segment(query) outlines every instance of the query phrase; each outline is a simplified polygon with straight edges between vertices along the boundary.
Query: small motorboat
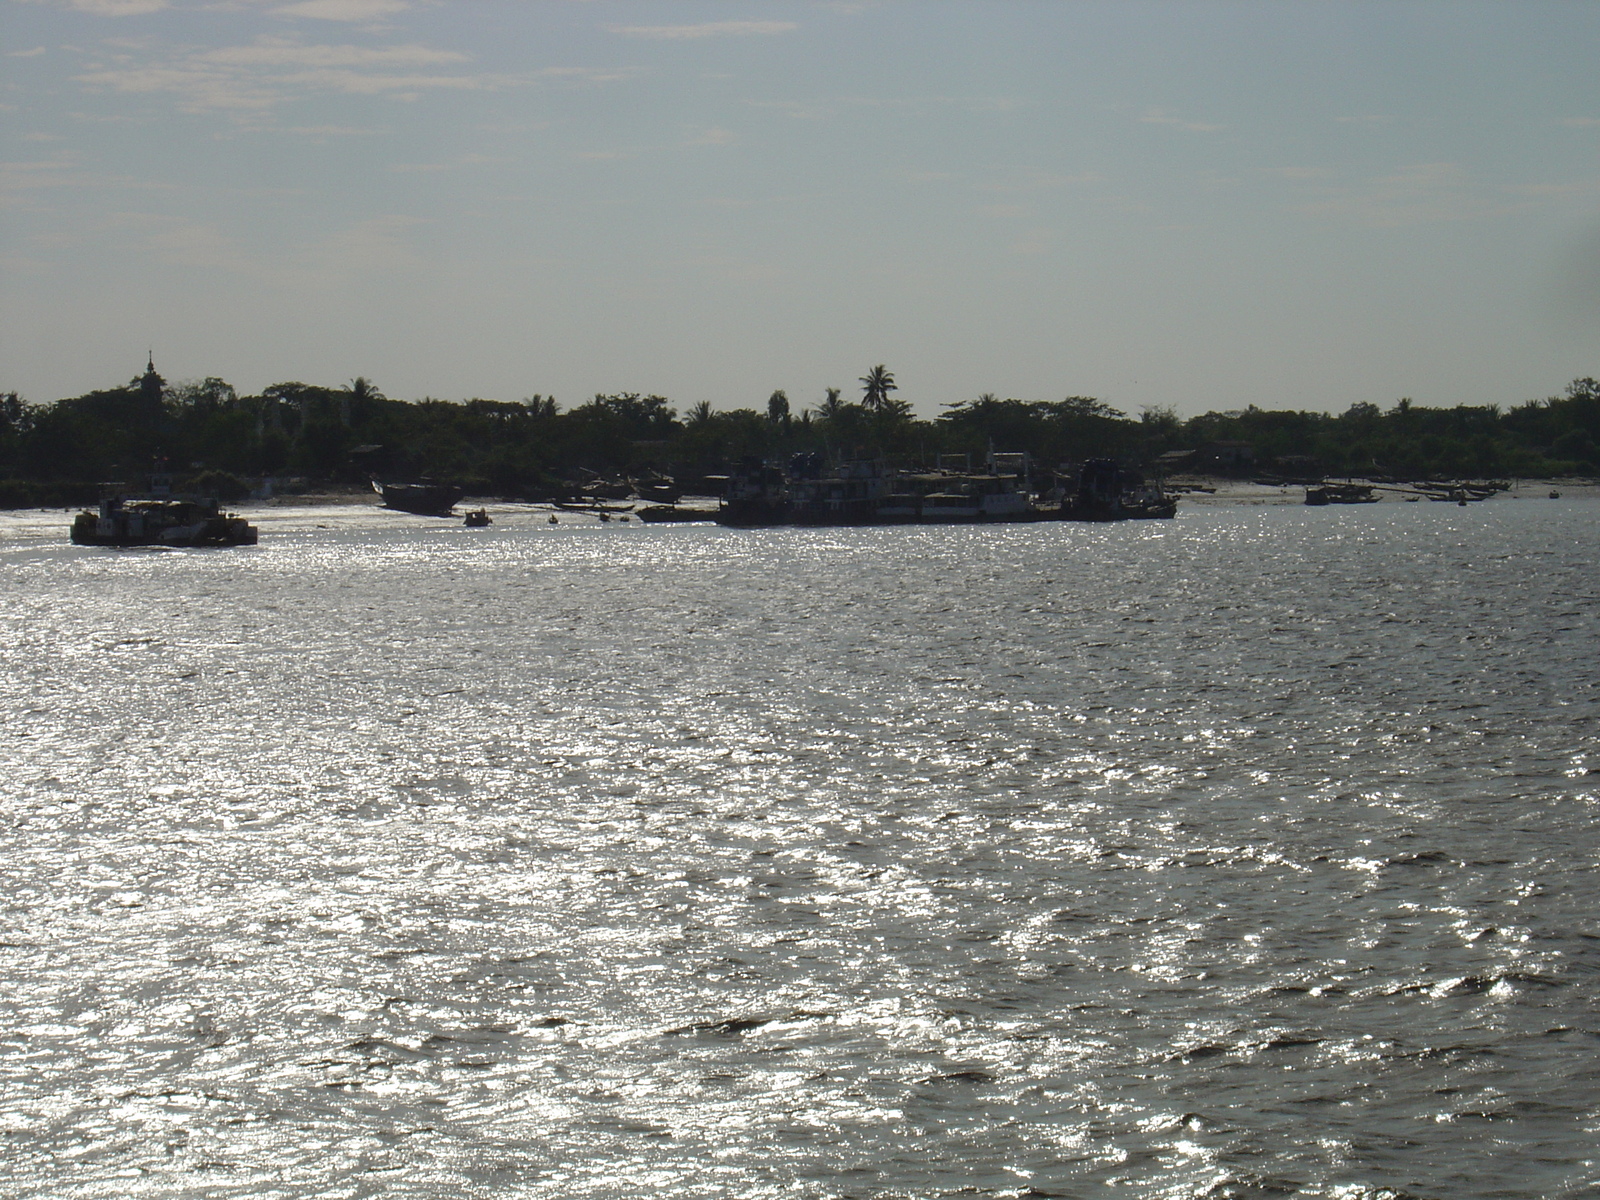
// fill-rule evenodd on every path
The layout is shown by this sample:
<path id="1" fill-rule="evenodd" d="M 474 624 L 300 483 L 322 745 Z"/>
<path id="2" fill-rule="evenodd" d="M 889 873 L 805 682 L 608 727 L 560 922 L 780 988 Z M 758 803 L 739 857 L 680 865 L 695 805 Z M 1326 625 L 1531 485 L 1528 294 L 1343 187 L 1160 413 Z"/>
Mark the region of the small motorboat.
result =
<path id="1" fill-rule="evenodd" d="M 470 511 L 465 515 L 464 522 L 465 527 L 485 527 L 493 523 L 486 509 L 479 508 Z"/>

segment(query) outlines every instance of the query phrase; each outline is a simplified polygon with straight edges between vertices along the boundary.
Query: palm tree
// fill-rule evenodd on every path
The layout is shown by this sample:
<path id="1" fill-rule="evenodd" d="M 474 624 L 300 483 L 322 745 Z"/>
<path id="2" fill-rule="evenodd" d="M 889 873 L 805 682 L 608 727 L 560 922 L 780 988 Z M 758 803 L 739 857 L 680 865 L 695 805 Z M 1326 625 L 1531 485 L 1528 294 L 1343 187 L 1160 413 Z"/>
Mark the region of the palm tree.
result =
<path id="1" fill-rule="evenodd" d="M 893 376 L 882 363 L 871 368 L 868 374 L 860 379 L 864 392 L 863 404 L 869 411 L 878 412 L 888 405 L 889 394 L 897 389 Z"/>
<path id="2" fill-rule="evenodd" d="M 691 428 L 698 428 L 710 423 L 713 413 L 712 406 L 708 400 L 701 400 L 690 407 L 687 414 L 687 425 Z"/>
<path id="3" fill-rule="evenodd" d="M 826 391 L 826 398 L 819 407 L 818 412 L 819 417 L 823 419 L 831 419 L 838 416 L 843 406 L 841 399 L 841 389 L 836 387 L 828 387 Z"/>
<path id="4" fill-rule="evenodd" d="M 339 401 L 339 412 L 341 423 L 348 427 L 352 424 L 353 409 L 356 415 L 364 414 L 367 401 L 386 399 L 380 389 L 364 376 L 358 376 L 349 383 Z"/>
<path id="5" fill-rule="evenodd" d="M 369 379 L 364 376 L 357 376 L 350 383 L 345 390 L 352 401 L 358 404 L 370 400 L 379 400 L 386 399 L 383 392 Z"/>

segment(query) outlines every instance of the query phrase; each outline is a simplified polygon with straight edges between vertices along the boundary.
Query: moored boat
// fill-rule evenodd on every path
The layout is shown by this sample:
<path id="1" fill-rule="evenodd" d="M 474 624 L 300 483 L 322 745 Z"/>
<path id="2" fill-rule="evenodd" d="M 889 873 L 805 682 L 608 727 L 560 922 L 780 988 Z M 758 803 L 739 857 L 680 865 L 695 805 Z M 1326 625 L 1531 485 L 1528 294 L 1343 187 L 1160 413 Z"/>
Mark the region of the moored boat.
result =
<path id="1" fill-rule="evenodd" d="M 683 489 L 670 478 L 656 478 L 654 479 L 633 479 L 633 489 L 639 498 L 655 505 L 674 506 L 683 495 Z"/>
<path id="2" fill-rule="evenodd" d="M 373 489 L 381 495 L 385 507 L 418 515 L 441 516 L 452 515 L 453 506 L 465 495 L 463 488 L 453 485 L 428 481 L 409 483 L 385 483 L 373 480 Z"/>
<path id="3" fill-rule="evenodd" d="M 717 514 L 714 510 L 677 507 L 673 505 L 650 505 L 638 509 L 635 514 L 641 521 L 649 523 L 668 523 L 713 522 L 717 519 Z"/>
<path id="4" fill-rule="evenodd" d="M 183 496 L 129 497 L 118 496 L 102 500 L 97 510 L 84 510 L 77 515 L 71 528 L 71 539 L 74 544 L 116 547 L 155 546 L 180 547 L 216 547 L 258 544 L 258 529 L 236 514 L 220 511 L 216 499 Z"/>
<path id="5" fill-rule="evenodd" d="M 1170 519 L 1176 515 L 1177 498 L 1167 492 L 1160 483 L 1147 483 L 1139 472 L 1121 467 L 1114 459 L 1090 459 L 1083 464 L 1078 474 L 1076 491 L 1064 495 L 1058 514 L 1061 519 L 1092 522 L 1109 522 L 1133 519 Z"/>
<path id="6" fill-rule="evenodd" d="M 1378 499 L 1371 485 L 1325 483 L 1314 487 L 1307 487 L 1304 504 L 1312 506 L 1322 506 L 1332 504 L 1353 504 L 1376 503 Z"/>

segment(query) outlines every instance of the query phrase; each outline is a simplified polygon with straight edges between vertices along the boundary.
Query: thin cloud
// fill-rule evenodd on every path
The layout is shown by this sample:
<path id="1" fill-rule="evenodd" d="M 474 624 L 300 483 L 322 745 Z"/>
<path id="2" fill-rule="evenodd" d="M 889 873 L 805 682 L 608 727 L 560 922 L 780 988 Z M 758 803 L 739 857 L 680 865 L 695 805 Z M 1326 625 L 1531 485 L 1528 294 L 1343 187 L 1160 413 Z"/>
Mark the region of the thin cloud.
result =
<path id="1" fill-rule="evenodd" d="M 1600 195 L 1600 180 L 1590 179 L 1559 183 L 1545 183 L 1513 185 L 1505 189 L 1512 194 L 1536 198 L 1584 197 Z"/>
<path id="2" fill-rule="evenodd" d="M 1007 113 L 1024 107 L 1028 102 L 1014 97 L 1000 96 L 926 96 L 886 97 L 851 95 L 804 101 L 779 101 L 747 100 L 743 102 L 748 108 L 769 109 L 784 113 L 796 119 L 811 120 L 837 118 L 850 109 L 880 109 L 903 112 L 952 108 L 978 114 Z"/>
<path id="3" fill-rule="evenodd" d="M 361 221 L 281 253 L 264 253 L 246 247 L 239 239 L 213 224 L 176 221 L 139 214 L 128 214 L 131 227 L 153 227 L 138 243 L 146 253 L 159 260 L 187 267 L 213 270 L 285 288 L 320 289 L 346 285 L 352 280 L 409 270 L 421 262 L 409 234 L 421 219 L 400 215 L 384 215 Z"/>
<path id="4" fill-rule="evenodd" d="M 732 131 L 720 128 L 712 128 L 689 140 L 686 144 L 691 145 L 700 145 L 717 146 L 734 144 L 738 139 L 737 135 Z"/>
<path id="5" fill-rule="evenodd" d="M 1218 133 L 1226 128 L 1222 125 L 1185 120 L 1171 115 L 1165 110 L 1153 107 L 1139 120 L 1143 123 L 1158 124 L 1193 132 Z"/>
<path id="6" fill-rule="evenodd" d="M 76 182 L 79 178 L 72 163 L 60 159 L 56 160 L 0 162 L 0 192 L 11 192 L 63 186 Z"/>
<path id="7" fill-rule="evenodd" d="M 1418 163 L 1390 174 L 1345 187 L 1322 186 L 1322 198 L 1294 207 L 1304 215 L 1346 221 L 1373 227 L 1394 227 L 1417 224 L 1461 221 L 1503 215 L 1526 208 L 1530 201 L 1508 202 L 1501 196 L 1485 195 L 1459 164 L 1447 162 Z"/>
<path id="8" fill-rule="evenodd" d="M 491 91 L 529 85 L 541 77 L 566 78 L 574 74 L 566 69 L 517 76 L 472 71 L 470 55 L 412 43 L 383 46 L 319 43 L 279 37 L 262 37 L 250 44 L 178 53 L 165 61 L 104 67 L 73 76 L 78 83 L 119 93 L 174 96 L 183 112 L 230 111 L 241 117 L 264 112 L 284 102 L 308 94 L 380 95 L 412 101 L 431 91 Z M 591 81 L 616 77 L 614 73 L 577 71 L 578 76 Z"/>
<path id="9" fill-rule="evenodd" d="M 1030 230 L 1027 235 L 1012 243 L 1010 251 L 1013 255 L 1026 256 L 1039 256 L 1049 253 L 1054 249 L 1056 238 L 1053 230 L 1042 228 Z"/>
<path id="10" fill-rule="evenodd" d="M 392 67 L 432 66 L 469 62 L 471 57 L 459 52 L 434 49 L 416 44 L 372 47 L 343 44 L 311 44 L 264 36 L 251 45 L 230 47 L 194 54 L 189 61 L 242 66 L 290 66 L 318 69 L 346 69 L 375 66 Z"/>
<path id="11" fill-rule="evenodd" d="M 394 173 L 432 173 L 459 170 L 467 167 L 504 164 L 513 161 L 509 158 L 476 154 L 467 154 L 450 161 L 437 163 L 405 163 L 391 165 L 389 170 Z"/>
<path id="12" fill-rule="evenodd" d="M 1107 181 L 1103 175 L 1092 171 L 1075 174 L 1065 174 L 1035 170 L 1026 170 L 1013 173 L 1009 177 L 996 180 L 987 180 L 976 185 L 977 191 L 1002 195 L 1015 194 L 1029 195 L 1037 192 L 1084 185 L 1102 184 Z"/>
<path id="13" fill-rule="evenodd" d="M 117 17 L 144 15 L 169 8 L 169 0 L 64 0 L 64 6 L 74 10 L 102 16 Z M 62 0 L 29 0 L 34 3 L 62 3 Z"/>
<path id="14" fill-rule="evenodd" d="M 1329 177 L 1331 173 L 1327 168 L 1317 167 L 1291 167 L 1261 168 L 1263 173 L 1291 180 L 1311 180 Z"/>
<path id="15" fill-rule="evenodd" d="M 1600 126 L 1600 118 L 1590 117 L 1571 117 L 1563 119 L 1561 123 L 1565 126 L 1583 128 Z"/>
<path id="16" fill-rule="evenodd" d="M 40 46 L 27 50 L 8 52 L 7 57 L 23 58 L 40 56 L 46 52 L 44 47 Z"/>
<path id="17" fill-rule="evenodd" d="M 682 40 L 726 36 L 769 36 L 792 32 L 798 28 L 797 23 L 785 21 L 758 21 L 742 20 L 679 25 L 645 26 L 627 26 L 607 25 L 607 31 L 621 35 L 662 40 Z"/>
<path id="18" fill-rule="evenodd" d="M 373 21 L 405 11 L 411 7 L 409 0 L 301 0 L 271 10 L 275 15 L 323 20 L 351 22 Z"/>
<path id="19" fill-rule="evenodd" d="M 291 126 L 277 128 L 274 132 L 286 135 L 308 137 L 319 140 L 337 137 L 366 136 L 379 136 L 385 131 L 370 128 L 332 125 L 319 125 L 317 126 Z"/>
<path id="20" fill-rule="evenodd" d="M 170 190 L 171 185 L 140 180 L 125 176 L 94 173 L 82 170 L 69 158 L 59 157 L 47 160 L 0 162 L 0 207 L 15 208 L 26 203 L 25 196 L 53 189 L 69 189 L 79 192 L 89 189 Z"/>

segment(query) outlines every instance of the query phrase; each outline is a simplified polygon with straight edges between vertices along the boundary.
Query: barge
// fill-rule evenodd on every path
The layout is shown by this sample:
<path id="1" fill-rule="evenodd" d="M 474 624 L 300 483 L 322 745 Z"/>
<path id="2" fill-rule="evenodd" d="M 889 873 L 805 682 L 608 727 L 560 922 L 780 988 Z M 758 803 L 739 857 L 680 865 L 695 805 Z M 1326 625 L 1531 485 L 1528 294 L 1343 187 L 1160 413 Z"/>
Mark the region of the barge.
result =
<path id="1" fill-rule="evenodd" d="M 750 528 L 781 525 L 868 526 L 899 524 L 1017 523 L 1044 520 L 1108 521 L 1174 517 L 1177 501 L 1158 485 L 1148 485 L 1140 475 L 1106 459 L 1089 460 L 1070 482 L 1058 477 L 1056 486 L 1043 494 L 1035 493 L 1027 454 L 990 454 L 984 470 L 941 464 L 937 470 L 893 471 L 877 461 L 846 462 L 824 471 L 816 454 L 796 455 L 787 467 L 752 459 L 730 477 L 716 520 L 726 526 Z"/>

